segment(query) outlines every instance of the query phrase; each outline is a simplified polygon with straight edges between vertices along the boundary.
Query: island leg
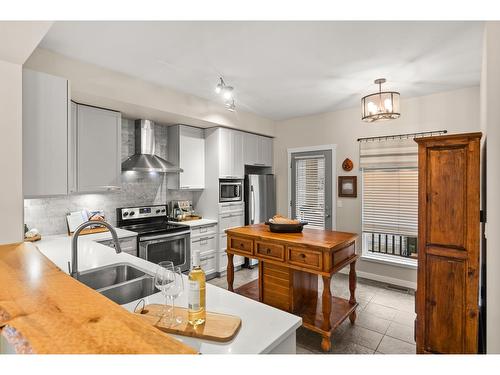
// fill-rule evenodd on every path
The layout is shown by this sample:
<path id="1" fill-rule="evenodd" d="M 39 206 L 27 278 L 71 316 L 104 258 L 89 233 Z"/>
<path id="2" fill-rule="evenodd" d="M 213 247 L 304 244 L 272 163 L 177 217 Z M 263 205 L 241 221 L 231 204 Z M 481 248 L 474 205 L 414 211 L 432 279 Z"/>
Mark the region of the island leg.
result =
<path id="1" fill-rule="evenodd" d="M 355 269 L 356 261 L 354 261 L 350 264 L 349 279 L 349 283 L 350 297 L 349 302 L 351 305 L 355 305 L 357 303 L 355 295 L 355 292 L 357 280 L 356 271 Z M 349 317 L 351 324 L 355 324 L 354 323 L 356 319 L 356 310 L 354 310 L 349 316 Z"/>
<path id="2" fill-rule="evenodd" d="M 331 276 L 323 276 L 322 279 L 323 283 L 322 304 L 323 321 L 322 330 L 325 331 L 322 335 L 321 349 L 325 352 L 331 351 L 331 342 L 330 337 L 331 325 L 330 320 L 332 304 L 332 300 L 330 287 L 331 281 Z"/>
<path id="3" fill-rule="evenodd" d="M 233 261 L 234 255 L 230 253 L 227 253 L 228 262 L 227 265 L 227 278 L 228 290 L 232 292 L 234 291 L 233 287 L 234 277 L 234 266 Z"/>

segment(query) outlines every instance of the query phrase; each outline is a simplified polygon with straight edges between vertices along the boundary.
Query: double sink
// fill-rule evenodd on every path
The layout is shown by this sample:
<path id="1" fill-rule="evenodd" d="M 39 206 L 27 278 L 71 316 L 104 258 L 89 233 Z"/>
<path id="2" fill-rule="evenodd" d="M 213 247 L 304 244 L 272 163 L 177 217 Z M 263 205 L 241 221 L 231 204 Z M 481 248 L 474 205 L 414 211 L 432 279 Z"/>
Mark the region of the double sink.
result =
<path id="1" fill-rule="evenodd" d="M 100 293 L 118 304 L 122 305 L 148 296 L 159 292 L 154 283 L 154 279 L 152 275 L 128 263 L 118 263 L 81 272 L 78 278 L 79 281 Z"/>

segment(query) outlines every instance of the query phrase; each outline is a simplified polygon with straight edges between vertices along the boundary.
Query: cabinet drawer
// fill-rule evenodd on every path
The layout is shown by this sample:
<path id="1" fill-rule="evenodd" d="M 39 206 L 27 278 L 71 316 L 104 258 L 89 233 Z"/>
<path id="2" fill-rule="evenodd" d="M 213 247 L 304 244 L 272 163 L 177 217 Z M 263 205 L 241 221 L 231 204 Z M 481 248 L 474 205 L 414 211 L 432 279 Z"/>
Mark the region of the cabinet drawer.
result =
<path id="1" fill-rule="evenodd" d="M 252 255 L 253 253 L 253 241 L 248 239 L 241 238 L 235 237 L 229 237 L 230 239 L 230 249 L 236 251 L 236 252 L 248 255 Z"/>
<path id="2" fill-rule="evenodd" d="M 192 252 L 196 251 L 200 251 L 202 252 L 212 250 L 216 250 L 216 234 L 212 234 L 214 235 L 197 238 L 191 240 L 191 248 Z"/>
<path id="3" fill-rule="evenodd" d="M 285 258 L 285 250 L 283 245 L 274 244 L 256 241 L 255 244 L 256 249 L 255 252 L 256 254 L 265 258 L 274 259 L 283 261 Z"/>
<path id="4" fill-rule="evenodd" d="M 244 203 L 245 202 L 234 202 L 232 203 L 220 203 L 219 206 L 219 212 L 222 213 L 232 212 L 239 211 L 244 211 L 245 208 Z"/>
<path id="5" fill-rule="evenodd" d="M 287 247 L 288 263 L 306 268 L 317 270 L 322 270 L 322 252 L 314 250 L 298 247 Z"/>
<path id="6" fill-rule="evenodd" d="M 219 223 L 219 228 L 221 233 L 224 233 L 225 230 L 231 228 L 244 226 L 244 212 L 239 212 L 235 213 L 231 213 L 221 214 L 219 218 Z"/>
<path id="7" fill-rule="evenodd" d="M 211 225 L 207 225 L 203 226 L 195 227 L 191 229 L 191 238 L 208 236 L 216 233 L 217 231 L 217 224 L 213 224 Z"/>

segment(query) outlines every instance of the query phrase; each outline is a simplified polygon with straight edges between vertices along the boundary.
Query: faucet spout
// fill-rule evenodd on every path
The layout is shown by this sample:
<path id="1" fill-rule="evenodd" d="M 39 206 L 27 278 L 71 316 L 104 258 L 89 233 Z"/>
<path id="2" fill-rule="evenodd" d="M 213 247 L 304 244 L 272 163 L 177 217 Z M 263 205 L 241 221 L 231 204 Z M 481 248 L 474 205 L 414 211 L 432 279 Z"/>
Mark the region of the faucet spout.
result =
<path id="1" fill-rule="evenodd" d="M 100 225 L 106 227 L 110 231 L 114 245 L 116 253 L 120 253 L 121 249 L 117 234 L 115 229 L 109 223 L 102 221 L 87 221 L 78 226 L 73 235 L 72 241 L 71 256 L 71 268 L 70 273 L 73 278 L 78 279 L 79 275 L 78 266 L 78 238 L 82 230 L 92 225 Z"/>

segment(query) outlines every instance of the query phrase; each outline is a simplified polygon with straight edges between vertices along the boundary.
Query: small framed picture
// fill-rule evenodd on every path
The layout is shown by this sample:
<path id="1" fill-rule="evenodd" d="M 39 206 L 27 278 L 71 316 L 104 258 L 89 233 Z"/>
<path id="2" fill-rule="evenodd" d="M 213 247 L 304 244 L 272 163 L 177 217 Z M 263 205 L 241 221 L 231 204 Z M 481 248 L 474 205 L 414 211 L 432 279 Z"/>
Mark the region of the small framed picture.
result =
<path id="1" fill-rule="evenodd" d="M 339 176 L 338 179 L 338 196 L 341 197 L 349 197 L 356 198 L 357 196 L 357 176 Z"/>

